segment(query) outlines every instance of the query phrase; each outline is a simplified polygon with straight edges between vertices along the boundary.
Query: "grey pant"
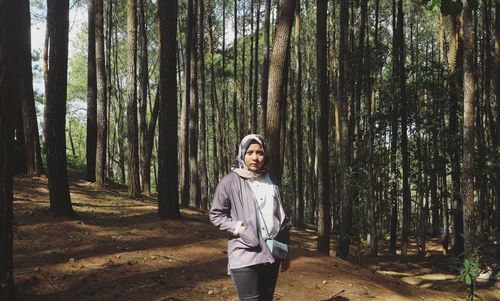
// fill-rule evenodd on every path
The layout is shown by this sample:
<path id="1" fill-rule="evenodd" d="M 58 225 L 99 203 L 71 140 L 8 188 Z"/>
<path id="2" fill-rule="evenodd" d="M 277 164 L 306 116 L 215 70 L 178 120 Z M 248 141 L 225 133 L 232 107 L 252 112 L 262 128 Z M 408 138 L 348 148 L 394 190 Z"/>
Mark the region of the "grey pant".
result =
<path id="1" fill-rule="evenodd" d="M 231 269 L 231 275 L 236 287 L 238 295 L 240 300 L 263 301 L 272 301 L 277 280 L 280 263 L 280 261 L 277 261 L 272 264 L 267 263 L 265 264 L 260 264 L 242 268 L 235 269 Z"/>

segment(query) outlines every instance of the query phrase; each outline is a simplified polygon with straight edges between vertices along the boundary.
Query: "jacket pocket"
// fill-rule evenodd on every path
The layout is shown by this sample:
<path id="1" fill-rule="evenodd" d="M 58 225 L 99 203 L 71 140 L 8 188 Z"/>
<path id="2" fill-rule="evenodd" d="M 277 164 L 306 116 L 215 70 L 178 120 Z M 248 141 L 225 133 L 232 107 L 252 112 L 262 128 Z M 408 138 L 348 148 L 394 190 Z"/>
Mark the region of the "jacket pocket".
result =
<path id="1" fill-rule="evenodd" d="M 259 240 L 253 226 L 249 224 L 246 228 L 240 235 L 237 239 L 239 241 L 244 245 L 248 247 L 248 248 L 255 247 L 259 245 Z"/>

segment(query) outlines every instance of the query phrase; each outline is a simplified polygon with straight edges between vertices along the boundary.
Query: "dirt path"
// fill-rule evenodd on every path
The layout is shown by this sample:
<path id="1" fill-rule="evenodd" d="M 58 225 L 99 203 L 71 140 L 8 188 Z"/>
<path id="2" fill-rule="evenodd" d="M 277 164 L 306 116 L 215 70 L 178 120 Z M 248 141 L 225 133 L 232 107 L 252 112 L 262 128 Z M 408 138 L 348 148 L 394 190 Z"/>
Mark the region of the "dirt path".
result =
<path id="1" fill-rule="evenodd" d="M 148 198 L 143 201 L 132 201 L 127 198 L 124 190 L 116 187 L 105 192 L 95 192 L 90 184 L 83 181 L 74 181 L 71 187 L 74 209 L 81 216 L 79 221 L 54 218 L 48 211 L 48 194 L 46 179 L 33 180 L 18 177 L 15 182 L 14 257 L 15 277 L 20 300 L 237 300 L 230 277 L 226 276 L 226 238 L 209 223 L 206 215 L 195 211 L 183 210 L 184 221 L 165 221 L 157 218 L 155 198 Z M 396 256 L 383 255 L 375 259 L 365 258 L 360 255 L 353 263 L 316 254 L 313 250 L 315 239 L 313 231 L 292 231 L 292 263 L 289 271 L 280 275 L 274 300 L 327 300 L 333 294 L 342 289 L 346 290 L 336 300 L 463 300 L 464 286 L 455 280 L 456 276 L 445 271 L 443 267 L 435 263 L 441 261 L 436 255 L 422 262 L 411 258 L 403 262 Z M 486 300 L 500 300 L 500 285 L 496 283 L 481 283 L 478 293 Z"/>

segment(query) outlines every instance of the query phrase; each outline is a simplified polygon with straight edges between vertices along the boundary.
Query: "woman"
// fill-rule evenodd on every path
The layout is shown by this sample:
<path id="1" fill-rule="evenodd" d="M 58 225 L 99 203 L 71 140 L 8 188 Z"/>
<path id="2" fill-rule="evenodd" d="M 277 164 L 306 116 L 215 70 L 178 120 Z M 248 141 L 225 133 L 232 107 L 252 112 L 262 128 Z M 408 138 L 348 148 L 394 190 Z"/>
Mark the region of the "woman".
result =
<path id="1" fill-rule="evenodd" d="M 228 247 L 228 271 L 234 282 L 240 300 L 272 300 L 280 266 L 282 271 L 286 271 L 290 265 L 287 258 L 280 259 L 273 257 L 266 241 L 270 242 L 273 239 L 286 244 L 289 239 L 289 227 L 282 204 L 281 191 L 276 178 L 266 171 L 267 150 L 262 135 L 250 134 L 243 138 L 239 147 L 239 151 L 232 171 L 221 180 L 217 186 L 210 211 L 210 220 L 215 226 L 229 234 Z"/>

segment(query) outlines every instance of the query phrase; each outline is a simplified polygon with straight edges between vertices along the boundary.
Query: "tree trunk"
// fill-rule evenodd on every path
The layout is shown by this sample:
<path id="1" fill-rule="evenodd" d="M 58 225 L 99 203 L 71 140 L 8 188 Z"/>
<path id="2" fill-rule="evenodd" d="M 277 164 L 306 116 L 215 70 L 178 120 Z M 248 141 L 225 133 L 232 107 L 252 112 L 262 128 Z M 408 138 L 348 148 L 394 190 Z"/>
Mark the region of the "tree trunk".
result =
<path id="1" fill-rule="evenodd" d="M 197 146 L 198 140 L 198 134 L 196 129 L 198 124 L 198 94 L 197 49 L 197 14 L 198 0 L 193 0 L 193 5 L 188 6 L 188 28 L 191 32 L 189 36 L 191 40 L 187 41 L 191 44 L 190 49 L 190 58 L 187 64 L 190 64 L 190 88 L 186 93 L 190 93 L 189 112 L 189 172 L 190 176 L 189 195 L 189 206 L 193 208 L 199 208 L 200 204 L 198 162 L 197 158 L 198 154 Z"/>
<path id="2" fill-rule="evenodd" d="M 150 179 L 150 174 L 147 173 L 151 170 L 146 165 L 147 141 L 147 115 L 148 93 L 148 80 L 149 76 L 148 71 L 148 53 L 147 48 L 148 44 L 147 35 L 147 30 L 146 26 L 147 22 L 144 9 L 145 4 L 145 0 L 139 0 L 139 32 L 140 54 L 139 77 L 140 86 L 139 105 L 139 150 L 142 190 L 144 194 L 149 195 L 151 194 Z"/>
<path id="3" fill-rule="evenodd" d="M 352 208 L 351 189 L 349 171 L 351 163 L 351 144 L 349 134 L 349 121 L 348 116 L 349 104 L 347 91 L 348 85 L 348 68 L 347 64 L 348 60 L 348 39 L 349 17 L 349 2 L 346 0 L 341 0 L 340 5 L 340 27 L 339 50 L 339 81 L 338 85 L 339 93 L 340 138 L 339 176 L 341 204 L 342 212 L 342 221 L 339 241 L 337 246 L 336 257 L 345 258 L 349 255 L 349 249 L 351 238 L 352 216 Z"/>
<path id="4" fill-rule="evenodd" d="M 158 0 L 158 7 L 159 29 L 160 53 L 160 84 L 159 127 L 158 156 L 158 213 L 161 218 L 180 218 L 181 214 L 179 208 L 179 187 L 178 183 L 179 171 L 177 157 L 178 152 L 177 119 L 177 92 L 176 69 L 176 48 L 171 45 L 177 45 L 176 37 L 177 31 L 177 5 L 176 1 Z"/>
<path id="5" fill-rule="evenodd" d="M 48 181 L 50 201 L 50 210 L 57 215 L 75 217 L 71 202 L 68 183 L 65 130 L 66 116 L 67 82 L 68 50 L 69 14 L 69 0 L 47 0 L 47 13 L 49 16 L 49 43 L 48 76 L 45 109 L 45 132 L 47 148 Z"/>
<path id="6" fill-rule="evenodd" d="M 317 62 L 318 95 L 319 101 L 318 134 L 318 146 L 317 150 L 318 154 L 318 195 L 319 199 L 318 220 L 318 227 L 317 250 L 325 255 L 329 255 L 330 247 L 330 207 L 329 184 L 328 125 L 328 116 L 329 108 L 327 74 L 327 36 L 326 32 L 327 22 L 327 10 L 328 2 L 325 0 L 316 0 L 317 5 L 316 16 L 317 17 L 316 28 Z"/>
<path id="7" fill-rule="evenodd" d="M 14 276 L 13 271 L 13 190 L 14 146 L 14 134 L 18 107 L 17 105 L 23 96 L 20 90 L 23 76 L 19 67 L 22 61 L 22 45 L 19 40 L 22 28 L 29 27 L 29 23 L 22 26 L 21 22 L 27 22 L 25 18 L 19 23 L 18 12 L 29 5 L 29 1 L 0 1 L 0 48 L 0 118 L 1 122 L 0 131 L 0 300 L 15 300 Z"/>
<path id="8" fill-rule="evenodd" d="M 264 54 L 262 68 L 261 99 L 262 97 L 262 119 L 261 126 L 262 124 L 261 132 L 267 132 L 266 126 L 267 122 L 268 93 L 269 77 L 270 46 L 270 20 L 271 4 L 271 0 L 265 0 L 264 23 L 263 29 L 264 33 Z"/>
<path id="9" fill-rule="evenodd" d="M 95 0 L 89 0 L 88 5 L 88 51 L 87 74 L 87 124 L 86 131 L 87 129 L 86 142 L 86 160 L 87 180 L 94 183 L 96 179 L 96 158 L 97 136 L 97 91 L 96 56 L 95 17 L 96 19 L 95 10 Z"/>
<path id="10" fill-rule="evenodd" d="M 137 43 L 136 30 L 137 26 L 136 17 L 136 0 L 127 0 L 127 46 L 128 50 L 127 65 L 127 121 L 128 129 L 127 133 L 128 137 L 128 193 L 131 198 L 136 199 L 140 198 L 141 194 L 139 171 L 138 137 L 137 104 L 136 81 L 136 55 Z"/>
<path id="11" fill-rule="evenodd" d="M 254 53 L 253 57 L 254 65 L 254 75 L 252 93 L 253 91 L 252 100 L 252 132 L 257 134 L 258 130 L 258 121 L 257 104 L 258 86 L 259 64 L 259 52 L 260 48 L 259 47 L 260 19 L 261 9 L 260 11 L 261 1 L 257 0 L 256 21 L 256 26 L 254 36 L 255 36 L 254 41 Z"/>
<path id="12" fill-rule="evenodd" d="M 43 164 L 41 156 L 38 125 L 36 113 L 33 86 L 33 77 L 31 63 L 31 41 L 30 18 L 30 12 L 29 1 L 20 1 L 21 5 L 21 25 L 20 34 L 22 56 L 21 61 L 22 66 L 21 89 L 21 104 L 25 151 L 26 172 L 29 177 L 43 173 Z"/>
<path id="13" fill-rule="evenodd" d="M 451 160 L 452 197 L 453 210 L 454 240 L 453 253 L 457 258 L 464 250 L 464 241 L 462 236 L 463 232 L 463 213 L 461 193 L 460 172 L 460 151 L 458 129 L 458 108 L 459 104 L 458 93 L 462 88 L 461 82 L 462 64 L 462 41 L 460 35 L 460 15 L 451 15 L 450 34 L 449 60 L 450 64 L 450 101 L 449 124 L 449 132 L 451 136 L 448 144 Z"/>
<path id="14" fill-rule="evenodd" d="M 495 15 L 495 74 L 495 85 L 496 107 L 496 133 L 491 133 L 494 138 L 494 148 L 498 149 L 498 145 L 500 142 L 500 107 L 499 103 L 500 95 L 500 1 L 496 0 Z M 495 185 L 496 205 L 495 203 L 496 213 L 495 217 L 496 225 L 496 254 L 497 258 L 500 257 L 500 193 L 500 189 L 499 185 Z M 500 166 L 498 163 L 495 168 L 496 183 L 500 182 Z M 496 162 L 500 162 L 500 158 L 497 151 Z M 493 124 L 494 122 L 492 119 L 491 121 Z"/>
<path id="15" fill-rule="evenodd" d="M 476 248 L 476 214 L 474 206 L 474 187 L 475 165 L 474 153 L 475 125 L 475 108 L 474 103 L 476 95 L 476 77 L 474 67 L 474 58 L 473 54 L 474 40 L 474 34 L 472 20 L 472 9 L 470 1 L 463 0 L 464 7 L 463 16 L 464 48 L 464 92 L 463 141 L 463 193 L 464 197 L 463 204 L 464 242 L 465 255 L 468 259 L 473 255 Z"/>
<path id="16" fill-rule="evenodd" d="M 295 86 L 295 133 L 296 153 L 292 157 L 294 161 L 296 173 L 295 174 L 295 212 L 294 225 L 299 228 L 304 228 L 304 203 L 303 190 L 304 185 L 303 176 L 303 136 L 302 129 L 303 131 L 302 118 L 303 113 L 302 104 L 302 70 L 301 65 L 302 61 L 301 48 L 301 13 L 300 0 L 296 0 L 295 21 L 295 70 L 296 85 Z"/>
<path id="17" fill-rule="evenodd" d="M 206 85 L 205 68 L 205 47 L 204 38 L 205 32 L 204 28 L 205 24 L 205 0 L 199 0 L 200 12 L 199 48 L 200 56 L 200 73 L 201 87 L 200 85 L 201 92 L 200 105 L 199 112 L 200 110 L 199 131 L 201 138 L 198 151 L 199 157 L 198 164 L 199 162 L 200 180 L 199 184 L 200 192 L 200 207 L 203 211 L 208 209 L 208 179 L 206 153 L 205 150 L 207 147 L 207 132 L 205 90 Z"/>
<path id="18" fill-rule="evenodd" d="M 269 84 L 267 110 L 268 115 L 266 121 L 266 137 L 269 142 L 270 155 L 269 158 L 269 170 L 281 178 L 280 145 L 280 118 L 282 109 L 280 106 L 283 88 L 286 84 L 283 80 L 288 69 L 286 65 L 286 60 L 289 44 L 291 30 L 295 8 L 295 0 L 280 0 L 280 5 L 278 13 L 278 20 L 276 24 L 275 38 L 273 46 L 273 50 L 269 74 Z"/>
<path id="19" fill-rule="evenodd" d="M 409 244 L 409 237 L 411 214 L 411 199 L 409 183 L 409 172 L 410 166 L 408 150 L 407 118 L 406 84 L 405 67 L 404 19 L 403 6 L 403 0 L 398 0 L 398 34 L 399 58 L 398 62 L 399 66 L 398 70 L 399 74 L 399 95 L 401 106 L 401 144 L 402 166 L 403 194 L 403 211 L 401 256 L 407 256 Z"/>
<path id="20" fill-rule="evenodd" d="M 97 188 L 102 188 L 106 182 L 106 164 L 107 142 L 107 100 L 106 93 L 107 89 L 105 65 L 104 28 L 103 5 L 103 0 L 95 0 L 95 39 L 97 82 L 97 134 L 96 157 L 96 174 L 95 178 Z"/>
<path id="21" fill-rule="evenodd" d="M 108 106 L 107 111 L 108 115 L 107 118 L 108 122 L 107 129 L 107 137 L 111 136 L 112 127 L 110 126 L 111 118 L 111 112 L 113 108 L 112 95 L 113 88 L 112 81 L 112 63 L 111 59 L 112 55 L 112 50 L 113 24 L 113 1 L 111 0 L 108 3 L 106 21 L 107 28 L 106 45 L 106 57 L 105 61 L 106 65 L 107 95 L 107 102 Z M 106 176 L 110 179 L 114 179 L 113 168 L 113 163 L 114 149 L 112 149 L 111 144 L 112 142 L 116 146 L 116 141 L 114 138 L 113 140 L 107 139 L 107 149 L 108 153 L 106 166 L 107 166 Z"/>
<path id="22" fill-rule="evenodd" d="M 397 98 L 397 83 L 398 71 L 397 73 L 398 65 L 397 63 L 398 59 L 398 52 L 396 28 L 396 0 L 392 0 L 392 26 L 393 30 L 392 61 L 393 67 L 391 89 L 392 94 L 391 115 L 391 128 L 390 165 L 391 205 L 391 221 L 390 244 L 390 249 L 392 254 L 396 254 L 398 222 L 398 173 L 396 157 L 397 151 L 398 129 L 398 116 L 399 114 Z"/>
<path id="23" fill-rule="evenodd" d="M 180 187 L 181 203 L 184 207 L 188 207 L 190 205 L 189 192 L 190 171 L 189 168 L 189 138 L 190 130 L 189 132 L 190 112 L 189 112 L 191 97 L 191 60 L 192 52 L 191 48 L 193 47 L 192 40 L 192 36 L 193 32 L 192 28 L 194 20 L 193 5 L 193 0 L 188 0 L 187 5 L 188 14 L 186 30 L 185 53 L 185 93 L 181 109 L 181 114 L 180 123 L 181 123 L 179 144 L 180 144 L 179 160 L 180 162 Z"/>
<path id="24" fill-rule="evenodd" d="M 233 91 L 232 89 L 233 94 L 232 115 L 234 130 L 235 140 L 237 143 L 240 139 L 239 122 L 237 108 L 237 100 L 238 78 L 238 71 L 237 67 L 238 51 L 237 52 L 238 46 L 238 20 L 237 16 L 238 12 L 237 7 L 238 9 L 238 1 L 234 0 L 234 29 L 233 52 L 233 77 L 232 81 L 233 85 L 232 84 Z"/>

